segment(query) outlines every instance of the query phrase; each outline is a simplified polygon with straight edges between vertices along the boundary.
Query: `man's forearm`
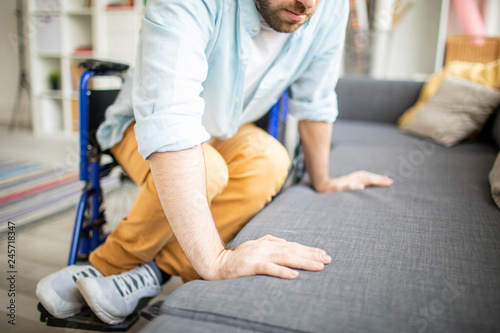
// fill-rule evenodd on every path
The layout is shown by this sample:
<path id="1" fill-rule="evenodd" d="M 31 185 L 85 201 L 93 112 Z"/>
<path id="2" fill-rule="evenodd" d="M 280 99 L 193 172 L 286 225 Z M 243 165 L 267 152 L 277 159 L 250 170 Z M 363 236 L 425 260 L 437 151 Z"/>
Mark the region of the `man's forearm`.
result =
<path id="1" fill-rule="evenodd" d="M 368 186 L 392 186 L 393 180 L 388 177 L 365 171 L 357 171 L 347 175 L 335 178 L 331 178 L 329 174 L 330 147 L 332 138 L 333 124 L 324 122 L 308 121 L 303 120 L 299 122 L 300 133 L 304 151 L 306 167 L 311 179 L 313 188 L 319 192 L 337 192 L 347 190 L 358 190 L 366 188 Z"/>
<path id="2" fill-rule="evenodd" d="M 218 280 L 260 274 L 268 275 L 290 279 L 297 278 L 298 272 L 293 268 L 315 271 L 322 270 L 325 264 L 331 263 L 331 258 L 321 249 L 306 246 L 268 235 L 256 240 L 251 240 L 241 244 L 233 250 L 226 249 L 215 226 L 206 196 L 206 179 L 204 158 L 201 146 L 177 152 L 154 153 L 149 158 L 150 166 L 161 203 L 164 211 L 176 238 L 191 264 L 198 274 L 206 280 Z"/>
<path id="3" fill-rule="evenodd" d="M 324 122 L 303 120 L 299 122 L 299 129 L 304 151 L 306 167 L 311 179 L 313 188 L 322 193 L 322 187 L 330 180 L 329 169 L 329 158 L 333 124 Z"/>
<path id="4" fill-rule="evenodd" d="M 224 245 L 214 223 L 207 199 L 206 192 L 206 179 L 204 158 L 201 145 L 190 149 L 174 152 L 153 153 L 149 158 L 150 166 L 160 200 L 169 223 L 181 247 L 195 270 L 205 279 L 209 280 L 214 279 L 217 272 L 216 262 L 217 258 L 224 249 Z"/>

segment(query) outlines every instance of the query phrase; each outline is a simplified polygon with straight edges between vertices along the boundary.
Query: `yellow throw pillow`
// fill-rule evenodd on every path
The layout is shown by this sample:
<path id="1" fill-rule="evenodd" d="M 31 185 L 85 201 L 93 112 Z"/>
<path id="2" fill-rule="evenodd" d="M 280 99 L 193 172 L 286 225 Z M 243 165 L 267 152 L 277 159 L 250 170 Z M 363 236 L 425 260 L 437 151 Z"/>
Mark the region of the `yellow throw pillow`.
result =
<path id="1" fill-rule="evenodd" d="M 401 127 L 407 124 L 408 122 L 428 100 L 430 98 L 435 94 L 443 81 L 446 75 L 454 76 L 472 81 L 496 89 L 500 89 L 500 58 L 499 60 L 491 62 L 485 64 L 456 61 L 453 61 L 446 65 L 441 72 L 431 75 L 422 90 L 416 104 L 405 112 L 398 120 L 398 125 Z"/>

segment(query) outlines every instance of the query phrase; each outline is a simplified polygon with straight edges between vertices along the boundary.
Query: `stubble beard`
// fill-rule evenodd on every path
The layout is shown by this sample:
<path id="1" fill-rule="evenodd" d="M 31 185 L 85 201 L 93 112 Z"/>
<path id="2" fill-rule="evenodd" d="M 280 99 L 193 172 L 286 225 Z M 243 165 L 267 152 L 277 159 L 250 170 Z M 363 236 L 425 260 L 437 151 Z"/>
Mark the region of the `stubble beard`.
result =
<path id="1" fill-rule="evenodd" d="M 278 32 L 283 33 L 291 33 L 295 32 L 298 28 L 310 18 L 310 13 L 308 16 L 303 22 L 294 22 L 287 18 L 283 17 L 283 7 L 273 8 L 272 9 L 269 3 L 269 0 L 254 0 L 256 4 L 257 9 L 263 17 L 264 21 L 268 24 L 270 28 Z M 307 13 L 307 9 L 302 4 L 298 3 L 295 9 L 293 7 L 293 11 L 300 14 Z"/>

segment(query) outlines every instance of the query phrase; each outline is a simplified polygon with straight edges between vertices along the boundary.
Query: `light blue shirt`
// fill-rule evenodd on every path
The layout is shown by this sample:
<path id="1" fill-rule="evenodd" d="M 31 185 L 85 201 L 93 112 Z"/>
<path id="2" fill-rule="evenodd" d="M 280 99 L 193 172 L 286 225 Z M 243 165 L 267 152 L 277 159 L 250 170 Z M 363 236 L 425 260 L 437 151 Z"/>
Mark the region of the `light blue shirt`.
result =
<path id="1" fill-rule="evenodd" d="M 243 112 L 264 115 L 276 101 L 284 90 L 289 89 L 289 112 L 299 120 L 334 122 L 338 113 L 336 96 L 334 90 L 339 75 L 348 11 L 348 0 L 323 0 L 311 19 L 291 34 L 279 55 L 261 81 L 251 99 L 244 104 L 243 98 L 245 73 L 251 54 L 253 37 L 260 33 L 261 24 L 254 0 L 149 0 L 143 20 L 133 83 L 121 91 L 116 103 L 107 109 L 105 122 L 100 126 L 97 135 L 102 148 L 108 149 L 121 140 L 124 131 L 135 118 L 135 132 L 140 154 L 146 159 L 153 152 L 176 151 L 191 148 L 212 138 L 228 138 L 235 134 L 240 125 Z"/>

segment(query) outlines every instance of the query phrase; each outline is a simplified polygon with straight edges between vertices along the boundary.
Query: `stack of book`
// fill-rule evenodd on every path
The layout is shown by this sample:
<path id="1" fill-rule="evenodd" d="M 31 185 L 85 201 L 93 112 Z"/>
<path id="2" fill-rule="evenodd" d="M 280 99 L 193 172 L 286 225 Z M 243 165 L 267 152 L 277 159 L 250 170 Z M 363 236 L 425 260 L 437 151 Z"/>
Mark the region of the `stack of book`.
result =
<path id="1" fill-rule="evenodd" d="M 134 0 L 109 0 L 106 9 L 109 10 L 114 10 L 129 9 L 134 7 Z"/>

